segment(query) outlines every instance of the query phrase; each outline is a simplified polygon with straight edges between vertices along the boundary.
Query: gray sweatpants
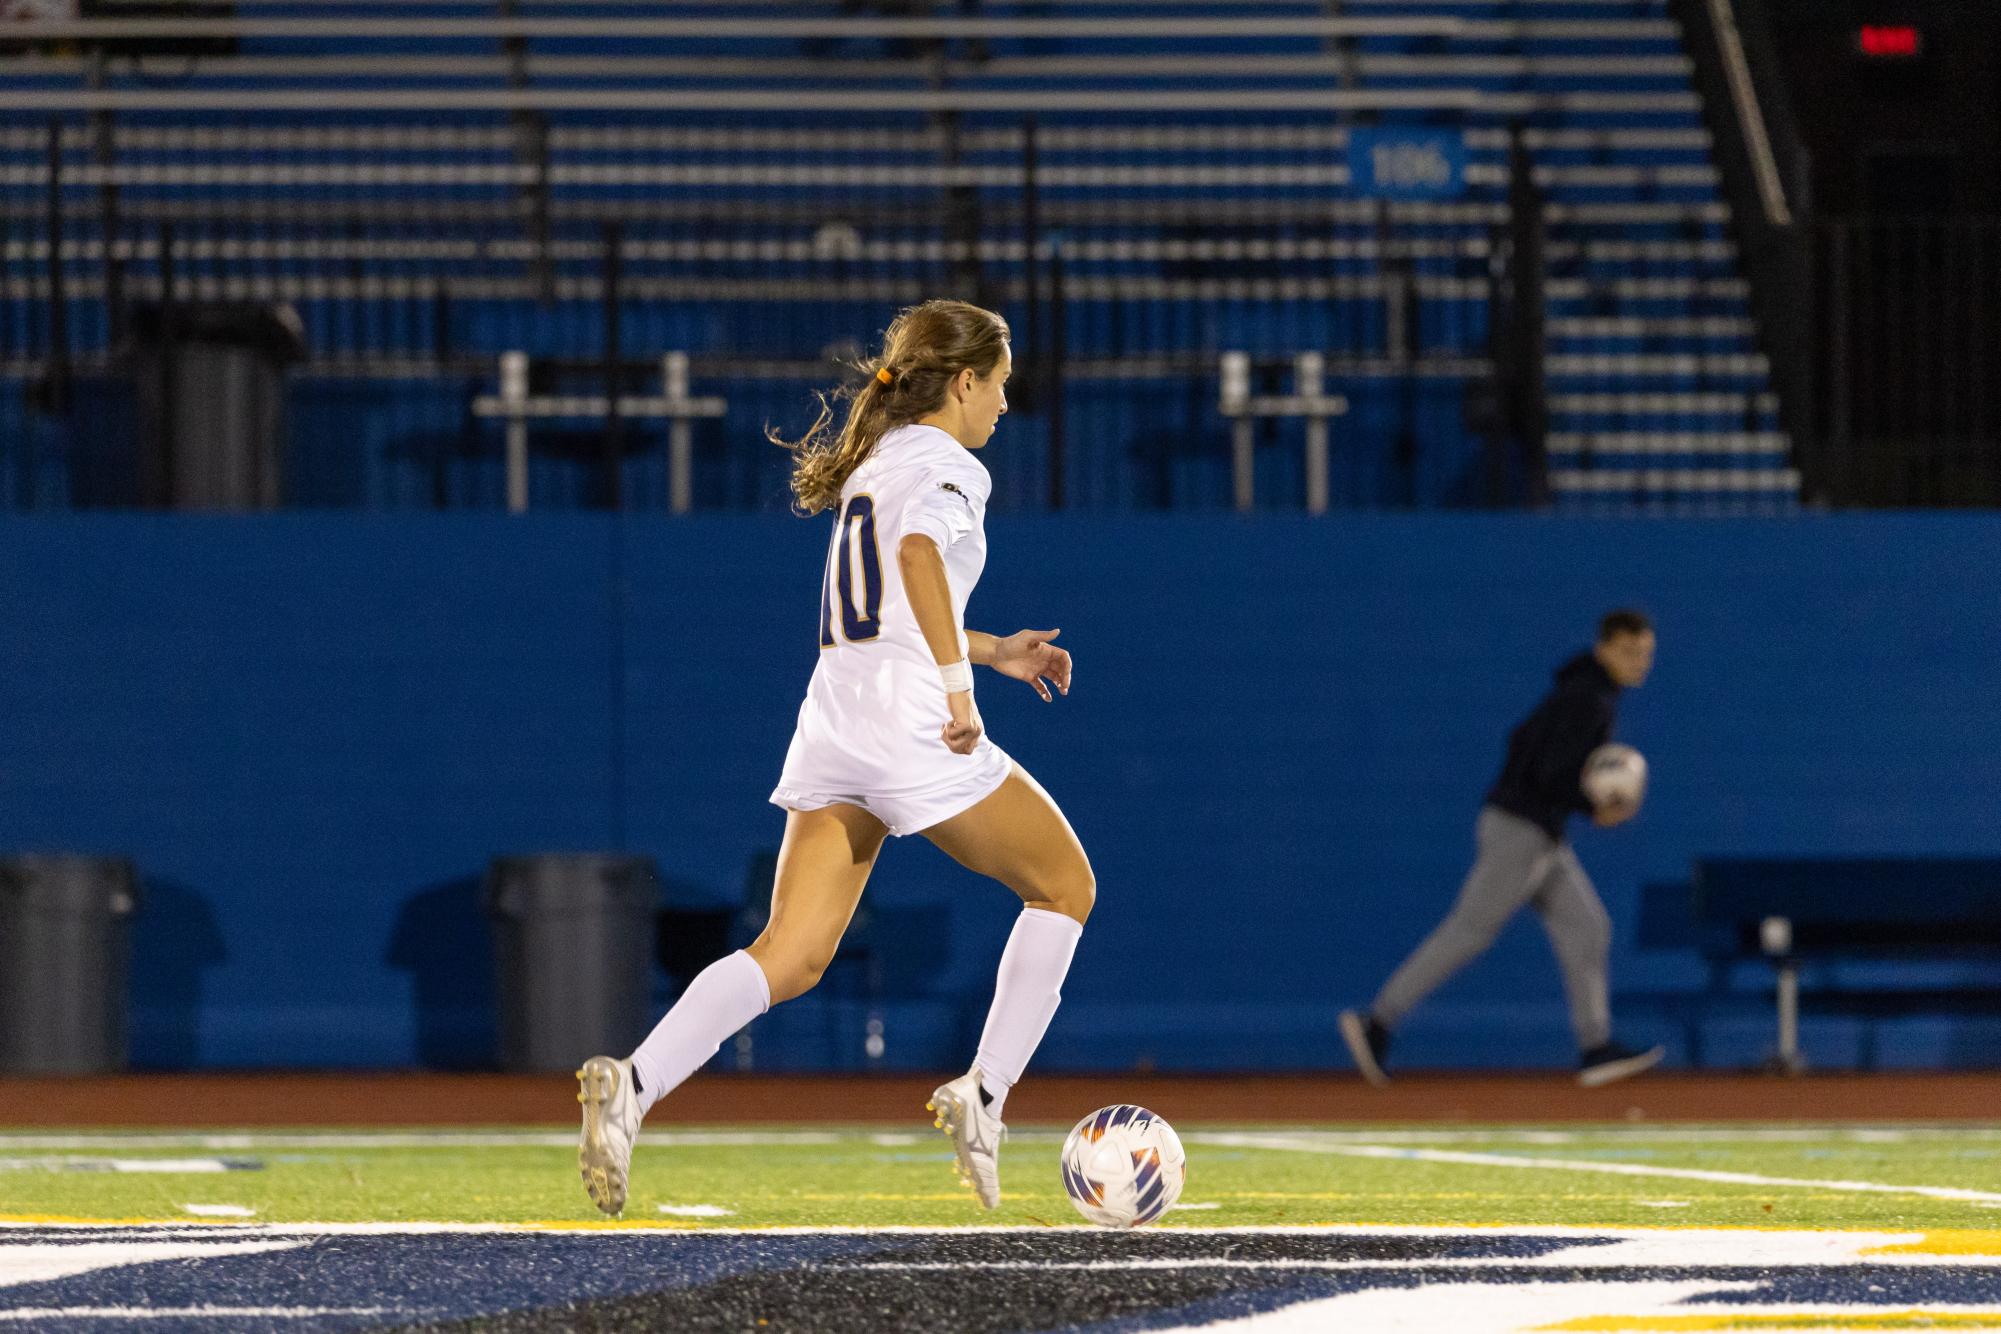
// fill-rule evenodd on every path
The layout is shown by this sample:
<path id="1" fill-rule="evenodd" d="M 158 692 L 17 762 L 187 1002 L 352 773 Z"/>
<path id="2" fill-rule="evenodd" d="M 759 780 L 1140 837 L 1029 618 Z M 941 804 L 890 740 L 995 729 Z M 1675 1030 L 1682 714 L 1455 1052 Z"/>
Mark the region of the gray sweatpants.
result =
<path id="1" fill-rule="evenodd" d="M 1523 906 L 1532 904 L 1544 923 L 1561 970 L 1573 1027 L 1580 1050 L 1586 1052 L 1609 1041 L 1608 960 L 1611 926 L 1606 910 L 1568 843 L 1555 840 L 1530 821 L 1490 806 L 1482 809 L 1477 822 L 1477 858 L 1450 913 L 1390 977 L 1370 1007 L 1373 1016 L 1391 1028 L 1414 1006 L 1491 945 L 1503 927 Z"/>

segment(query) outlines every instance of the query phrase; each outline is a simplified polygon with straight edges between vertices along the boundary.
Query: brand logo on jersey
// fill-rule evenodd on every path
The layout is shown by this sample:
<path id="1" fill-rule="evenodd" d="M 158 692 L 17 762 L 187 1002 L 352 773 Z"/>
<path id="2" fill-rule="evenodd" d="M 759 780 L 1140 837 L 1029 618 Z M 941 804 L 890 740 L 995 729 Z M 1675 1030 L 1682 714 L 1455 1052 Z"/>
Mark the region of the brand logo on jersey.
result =
<path id="1" fill-rule="evenodd" d="M 970 500 L 961 489 L 951 482 L 939 482 L 940 488 L 956 495 L 971 508 Z"/>

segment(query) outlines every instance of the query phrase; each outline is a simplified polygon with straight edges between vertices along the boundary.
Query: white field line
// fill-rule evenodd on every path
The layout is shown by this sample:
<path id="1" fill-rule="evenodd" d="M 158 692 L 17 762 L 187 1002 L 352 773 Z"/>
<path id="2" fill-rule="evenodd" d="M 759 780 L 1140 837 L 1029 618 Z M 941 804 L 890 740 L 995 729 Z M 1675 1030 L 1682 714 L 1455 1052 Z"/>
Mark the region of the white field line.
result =
<path id="1" fill-rule="evenodd" d="M 844 1270 L 912 1272 L 989 1271 L 1140 1271 L 1221 1270 L 1288 1271 L 1412 1270 L 1416 1269 L 1548 1267 L 1548 1257 L 1468 1257 L 1413 1259 L 1314 1260 L 1291 1259 L 1268 1260 L 1186 1257 L 1182 1258 L 1085 1261 L 973 1261 L 925 1262 L 874 1262 L 826 1267 Z M 1580 1268 L 1578 1252 L 1566 1251 L 1563 1268 Z M 1740 1267 L 1763 1267 L 1769 1262 L 1740 1262 Z"/>
<path id="2" fill-rule="evenodd" d="M 1657 1315 L 1686 1318 L 1693 1301 L 1703 1300 L 1700 1312 L 1727 1309 L 1707 1302 L 1755 1295 L 1756 1282 L 1675 1279 L 1666 1281 L 1530 1282 L 1436 1282 L 1417 1288 L 1366 1289 L 1235 1318 L 1228 1317 L 1173 1327 L 1162 1334 L 1324 1334 L 1328 1331 L 1450 1330 L 1455 1334 L 1518 1334 L 1522 1331 L 1556 1329 L 1573 1320 L 1592 1320 L 1595 1327 L 1607 1313 L 1619 1313 L 1610 1327 L 1629 1329 L 1677 1325 L 1649 1318 Z M 1760 1314 L 1789 1312 L 1790 1307 L 1766 1308 Z M 1808 1328 L 1797 1334 L 1820 1334 Z"/>
<path id="3" fill-rule="evenodd" d="M 1270 1134 L 1295 1142 L 1437 1145 L 1519 1143 L 1556 1146 L 1610 1140 L 1625 1143 L 1891 1143 L 2001 1139 L 2001 1127 L 1989 1125 L 1632 1126 L 1613 1124 L 1561 1128 L 1506 1126 L 1435 1129 L 1360 1128 L 1262 1131 L 1252 1127 L 1196 1128 L 1182 1138 L 1199 1141 L 1214 1135 Z M 284 1149 L 565 1148 L 575 1145 L 576 1131 L 397 1131 L 38 1134 L 0 1134 L 0 1152 L 135 1149 L 191 1149 L 209 1152 Z M 646 1130 L 641 1148 L 834 1146 L 864 1143 L 896 1148 L 929 1138 L 858 1129 L 850 1131 L 798 1130 Z M 1011 1130 L 1011 1140 L 1061 1138 L 1066 1128 Z"/>
<path id="4" fill-rule="evenodd" d="M 1560 1268 L 1632 1268 L 1631 1263 L 1617 1266 L 1588 1264 L 1579 1251 L 1565 1251 L 1560 1266 L 1549 1257 L 1455 1257 L 1451 1258 L 1332 1260 L 1277 1259 L 1267 1260 L 1187 1257 L 1182 1258 L 1091 1261 L 1003 1261 L 881 1262 L 822 1266 L 843 1271 L 922 1272 L 1019 1271 L 1024 1272 L 1071 1271 L 1090 1272 L 1220 1270 L 1334 1272 L 1384 1270 Z M 1766 1268 L 1773 1262 L 1762 1259 L 1732 1263 L 1700 1262 L 1702 1268 Z M 1847 1265 L 1856 1262 L 1850 1258 L 1817 1261 L 1822 1265 Z M 1691 1267 L 1699 1262 L 1677 1259 L 1666 1263 L 1674 1267 Z"/>
<path id="5" fill-rule="evenodd" d="M 1486 1255 L 1428 1258 L 1298 1258 L 1265 1260 L 1227 1255 L 1129 1258 L 1076 1261 L 1007 1260 L 954 1262 L 901 1261 L 827 1262 L 831 1267 L 892 1271 L 1049 1269 L 1087 1271 L 1199 1269 L 1297 1271 L 1448 1269 L 1613 1269 L 1677 1268 L 1719 1270 L 1874 1265 L 1933 1268 L 1941 1264 L 2001 1268 L 2001 1254 L 1940 1254 L 1894 1250 L 1922 1238 L 1922 1233 L 1743 1232 L 1734 1230 L 1693 1228 L 1681 1230 L 1608 1230 L 1573 1239 L 1578 1244 L 1556 1247 L 1540 1255 Z M 1481 1235 L 1471 1231 L 1454 1231 L 1456 1238 Z"/>
<path id="6" fill-rule="evenodd" d="M 1537 1236 L 1594 1243 L 1584 1253 L 1628 1264 L 1775 1264 L 1778 1255 L 1791 1264 L 1826 1262 L 1885 1264 L 2001 1264 L 2001 1256 L 1962 1256 L 1958 1254 L 1865 1254 L 1882 1248 L 1922 1243 L 1926 1232 L 1849 1232 L 1819 1228 L 1694 1228 L 1669 1224 L 1592 1228 L 1570 1224 L 1497 1224 L 1451 1228 L 1421 1224 L 1333 1224 L 1277 1226 L 1170 1226 L 1150 1230 L 1173 1236 L 1406 1236 L 1410 1238 L 1489 1238 L 1496 1236 Z M 11 1235 L 26 1232 L 119 1241 L 197 1240 L 226 1247 L 238 1238 L 319 1238 L 323 1236 L 453 1236 L 603 1232 L 689 1238 L 696 1236 L 947 1236 L 1065 1234 L 1099 1234 L 1104 1229 L 1082 1224 L 1047 1226 L 972 1224 L 955 1229 L 936 1226 L 779 1226 L 760 1228 L 658 1224 L 472 1222 L 337 1222 L 269 1224 L 41 1224 L 0 1221 L 0 1257 L 6 1254 Z"/>
<path id="7" fill-rule="evenodd" d="M 1946 1186 L 1900 1185 L 1850 1180 L 1795 1178 L 1691 1168 L 1683 1168 L 1380 1145 L 1287 1141 L 1282 1136 L 1210 1136 L 1208 1142 L 1231 1147 L 1263 1148 L 1387 1160 L 1418 1161 L 1525 1170 L 1564 1171 L 1748 1185 L 1922 1197 L 1963 1202 L 2001 1203 L 2001 1193 Z"/>
<path id="8" fill-rule="evenodd" d="M 361 1149 L 538 1147 L 574 1148 L 578 1140 L 575 1129 L 562 1132 L 371 1132 L 287 1133 L 231 1132 L 210 1134 L 0 1135 L 0 1150 L 77 1150 L 123 1148 L 198 1148 L 212 1151 L 283 1148 L 357 1148 Z M 788 1145 L 824 1146 L 850 1143 L 863 1134 L 823 1131 L 647 1131 L 642 1142 L 646 1146 L 685 1147 L 764 1147 Z"/>
<path id="9" fill-rule="evenodd" d="M 1668 1266 L 1712 1268 L 1849 1265 L 1858 1263 L 1867 1252 L 1898 1243 L 1898 1233 L 1744 1233 L 1727 1230 L 1691 1229 L 1684 1231 L 1645 1231 L 1575 1237 L 1576 1245 L 1560 1246 L 1537 1256 L 1493 1255 L 1426 1258 L 1253 1259 L 1227 1256 L 1113 1259 L 1040 1263 L 1034 1259 L 972 1262 L 870 1261 L 843 1267 L 916 1270 L 966 1268 L 1005 1270 L 1019 1268 L 1087 1270 L 1215 1269 L 1329 1271 L 1429 1268 L 1498 1268 L 1615 1269 Z M 2001 1265 L 2001 1255 L 1989 1259 Z"/>
<path id="10" fill-rule="evenodd" d="M 144 1308 L 122 1307 L 17 1308 L 0 1310 L 0 1322 L 33 1322 L 74 1320 L 237 1319 L 312 1319 L 336 1316 L 375 1316 L 393 1314 L 404 1318 L 418 1313 L 374 1307 L 338 1308 L 287 1307 L 231 1307 L 209 1306 Z"/>
<path id="11" fill-rule="evenodd" d="M 30 1237 L 24 1244 L 0 1245 L 0 1289 L 76 1277 L 101 1270 L 166 1261 L 243 1255 L 293 1250 L 310 1245 L 308 1240 L 235 1235 L 207 1238 L 201 1241 L 169 1240 L 154 1233 L 140 1238 L 50 1242 Z"/>
<path id="12" fill-rule="evenodd" d="M 176 1174 L 205 1174 L 256 1169 L 218 1159 L 161 1158 L 157 1159 L 110 1159 L 58 1157 L 40 1158 L 0 1157 L 0 1172 L 39 1171 Z"/>

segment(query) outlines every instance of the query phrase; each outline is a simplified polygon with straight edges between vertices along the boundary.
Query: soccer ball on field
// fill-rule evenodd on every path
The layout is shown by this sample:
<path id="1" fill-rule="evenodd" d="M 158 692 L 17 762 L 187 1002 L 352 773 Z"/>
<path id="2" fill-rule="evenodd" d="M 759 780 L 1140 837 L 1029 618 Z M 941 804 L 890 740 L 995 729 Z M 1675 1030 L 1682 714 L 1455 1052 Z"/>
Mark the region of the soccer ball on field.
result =
<path id="1" fill-rule="evenodd" d="M 1185 1181 L 1187 1156 L 1172 1126 L 1149 1110 L 1128 1103 L 1099 1109 L 1079 1122 L 1066 1139 L 1061 1154 L 1061 1170 L 1066 1190 L 1074 1206 L 1085 1219 L 1104 1228 L 1128 1228 L 1158 1220 L 1179 1198 Z"/>
<path id="2" fill-rule="evenodd" d="M 1645 795 L 1649 768 L 1643 756 L 1631 746 L 1613 743 L 1596 748 L 1587 759 L 1582 774 L 1581 789 L 1594 805 L 1602 806 L 1614 801 L 1637 806 Z"/>

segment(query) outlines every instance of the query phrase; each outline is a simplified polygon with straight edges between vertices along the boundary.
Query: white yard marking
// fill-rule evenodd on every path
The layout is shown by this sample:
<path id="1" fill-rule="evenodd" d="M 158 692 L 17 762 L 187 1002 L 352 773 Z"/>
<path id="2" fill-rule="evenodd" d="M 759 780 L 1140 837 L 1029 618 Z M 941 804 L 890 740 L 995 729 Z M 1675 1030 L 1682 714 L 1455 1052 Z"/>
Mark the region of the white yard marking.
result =
<path id="1" fill-rule="evenodd" d="M 202 1203 L 188 1203 L 181 1206 L 185 1212 L 201 1217 L 210 1217 L 244 1219 L 255 1218 L 257 1211 L 253 1208 L 234 1204 L 218 1203 L 214 1204 Z"/>
<path id="2" fill-rule="evenodd" d="M 0 1239 L 0 1288 L 20 1284 L 50 1281 L 113 1268 L 165 1261 L 251 1254 L 300 1248 L 307 1244 L 304 1240 L 224 1240 L 202 1243 L 168 1241 L 63 1243 L 50 1245 L 9 1244 Z"/>
<path id="3" fill-rule="evenodd" d="M 1429 1162 L 1525 1170 L 1564 1171 L 1748 1185 L 1913 1196 L 1964 1202 L 2001 1203 L 2001 1193 L 1946 1186 L 1902 1185 L 1848 1180 L 1778 1177 L 1759 1174 L 1600 1161 L 1404 1147 L 1380 1144 L 1339 1144 L 1269 1135 L 1223 1135 L 1206 1136 L 1208 1143 L 1228 1147 L 1263 1148 L 1367 1158 Z"/>
<path id="4" fill-rule="evenodd" d="M 1817 1267 L 1937 1259 L 1931 1256 L 1878 1256 L 1867 1254 L 1877 1248 L 1920 1241 L 1921 1233 L 1752 1232 L 1728 1230 L 1644 1231 L 1614 1235 L 1607 1230 L 1537 1255 L 1487 1255 L 1431 1258 L 1278 1259 L 1186 1257 L 1073 1261 L 1029 1260 L 949 1262 L 872 1261 L 852 1266 L 860 1269 L 925 1271 L 1022 1269 L 1099 1271 L 1196 1269 L 1200 1270 L 1339 1271 L 1431 1269 L 1589 1269 L 1674 1268 L 1763 1269 L 1776 1266 Z M 1955 1263 L 2001 1264 L 2001 1255 L 1989 1257 L 1951 1256 Z M 1473 1232 L 1450 1232 L 1461 1237 L 1481 1235 Z M 1518 1233 L 1509 1227 L 1501 1235 Z"/>
<path id="5" fill-rule="evenodd" d="M 79 1151 L 125 1149 L 200 1149 L 208 1152 L 284 1149 L 399 1149 L 422 1148 L 576 1148 L 577 1132 L 573 1129 L 560 1132 L 390 1132 L 278 1133 L 238 1132 L 207 1134 L 0 1135 L 0 1150 Z M 823 1146 L 853 1142 L 858 1134 L 820 1131 L 647 1130 L 640 1141 L 640 1147 L 718 1147 Z"/>
<path id="6" fill-rule="evenodd" d="M 1879 1251 L 1924 1243 L 1925 1230 L 1895 1232 L 1787 1229 L 1525 1225 L 1455 1226 L 1385 1224 L 1158 1226 L 1146 1231 L 1182 1237 L 1341 1237 L 1486 1238 L 1521 1236 L 1597 1241 L 1598 1245 L 1568 1249 L 1564 1263 L 1574 1267 L 1596 1264 L 1734 1265 L 1741 1264 L 1935 1266 L 1959 1265 L 2001 1266 L 2001 1255 Z M 1104 1230 L 1087 1224 L 926 1226 L 791 1225 L 762 1227 L 712 1226 L 693 1234 L 686 1225 L 565 1220 L 528 1223 L 219 1223 L 205 1224 L 56 1223 L 0 1220 L 0 1257 L 29 1246 L 9 1242 L 9 1235 L 31 1232 L 155 1241 L 212 1239 L 189 1253 L 212 1256 L 242 1237 L 308 1239 L 325 1236 L 414 1236 L 609 1232 L 676 1236 L 926 1236 L 1096 1234 Z M 1534 1264 L 1536 1260 L 1516 1258 L 1493 1263 Z M 121 1254 L 134 1242 L 120 1241 Z M 58 1249 L 74 1254 L 74 1243 Z"/>
<path id="7" fill-rule="evenodd" d="M 1830 1125 L 1770 1126 L 1607 1124 L 1565 1128 L 1508 1126 L 1419 1129 L 1385 1127 L 1264 1131 L 1248 1128 L 1195 1129 L 1182 1136 L 1189 1143 L 1228 1141 L 1235 1147 L 1297 1147 L 1301 1144 L 1430 1145 L 1516 1144 L 1560 1146 L 1609 1142 L 1673 1145 L 1679 1143 L 1907 1143 L 2001 1139 L 2001 1128 L 1991 1124 L 1906 1126 Z M 56 1134 L 0 1134 L 0 1153 L 36 1151 L 195 1150 L 205 1153 L 278 1149 L 402 1149 L 436 1147 L 574 1148 L 577 1132 L 573 1130 L 267 1132 Z M 895 1132 L 776 1130 L 701 1129 L 645 1131 L 639 1147 L 742 1147 L 825 1146 L 863 1142 L 901 1148 L 924 1138 Z M 1023 1128 L 1020 1138 L 1061 1138 L 1064 1129 Z M 1266 1145 L 1265 1140 L 1284 1141 L 1284 1146 Z"/>
<path id="8" fill-rule="evenodd" d="M 658 1213 L 680 1217 L 719 1217 L 734 1216 L 735 1210 L 711 1204 L 676 1205 L 672 1204 L 661 1204 L 657 1206 Z"/>
<path id="9" fill-rule="evenodd" d="M 48 1158 L 0 1158 L 0 1171 L 32 1171 L 185 1174 L 204 1174 L 237 1171 L 260 1170 L 262 1165 L 208 1158 L 115 1159 L 52 1157 Z"/>
<path id="10" fill-rule="evenodd" d="M 1683 1303 L 1696 1296 L 1752 1289 L 1756 1284 L 1693 1280 L 1617 1282 L 1435 1285 L 1414 1289 L 1376 1289 L 1302 1302 L 1249 1316 L 1174 1328 L 1167 1334 L 1289 1334 L 1324 1334 L 1331 1329 L 1361 1334 L 1449 1330 L 1456 1334 L 1511 1334 L 1606 1314 L 1656 1316 L 1690 1311 Z"/>
<path id="11" fill-rule="evenodd" d="M 1212 1135 L 1263 1137 L 1295 1141 L 1308 1139 L 1327 1143 L 1416 1144 L 1536 1144 L 1549 1146 L 1599 1143 L 1802 1143 L 1914 1143 L 1936 1141 L 1994 1140 L 2001 1137 L 2001 1129 L 1993 1125 L 1949 1124 L 1882 1126 L 1840 1124 L 1750 1125 L 1695 1125 L 1609 1122 L 1562 1128 L 1503 1125 L 1444 1128 L 1311 1128 L 1286 1129 L 1217 1127 L 1193 1129 L 1181 1138 L 1195 1142 Z"/>
<path id="12" fill-rule="evenodd" d="M 408 1318 L 422 1313 L 375 1307 L 336 1308 L 195 1306 L 147 1308 L 119 1307 L 20 1308 L 0 1311 L 0 1322 L 45 1322 L 66 1320 L 236 1319 L 310 1319 L 334 1316 L 369 1316 L 392 1315 Z"/>

